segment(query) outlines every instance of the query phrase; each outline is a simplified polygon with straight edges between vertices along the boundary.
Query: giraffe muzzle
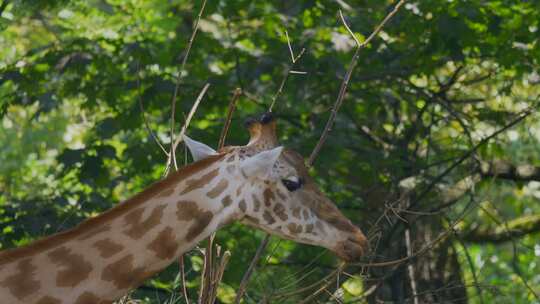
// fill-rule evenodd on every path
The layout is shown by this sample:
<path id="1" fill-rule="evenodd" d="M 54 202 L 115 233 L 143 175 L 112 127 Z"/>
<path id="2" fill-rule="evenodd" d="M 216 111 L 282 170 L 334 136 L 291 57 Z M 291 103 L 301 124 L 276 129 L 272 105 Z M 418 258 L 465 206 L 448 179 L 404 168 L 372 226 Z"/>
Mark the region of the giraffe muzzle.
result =
<path id="1" fill-rule="evenodd" d="M 362 232 L 358 231 L 351 234 L 346 240 L 339 242 L 335 250 L 334 251 L 339 257 L 347 262 L 351 262 L 356 261 L 364 255 L 365 255 L 369 248 L 369 244 L 366 238 Z"/>

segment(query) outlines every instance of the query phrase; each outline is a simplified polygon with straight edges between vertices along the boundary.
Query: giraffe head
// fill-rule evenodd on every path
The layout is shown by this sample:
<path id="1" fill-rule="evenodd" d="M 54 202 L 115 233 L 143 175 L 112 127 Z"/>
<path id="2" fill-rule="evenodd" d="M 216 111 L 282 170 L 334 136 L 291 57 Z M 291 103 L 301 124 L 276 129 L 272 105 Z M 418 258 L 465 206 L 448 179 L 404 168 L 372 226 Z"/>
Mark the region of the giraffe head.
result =
<path id="1" fill-rule="evenodd" d="M 259 119 L 249 120 L 246 124 L 250 134 L 250 141 L 246 146 L 226 147 L 220 153 L 228 154 L 223 158 L 231 181 L 235 180 L 238 186 L 235 192 L 235 203 L 238 207 L 233 217 L 248 225 L 297 242 L 321 246 L 329 249 L 346 261 L 355 260 L 364 254 L 367 249 L 368 243 L 363 233 L 342 214 L 331 200 L 322 193 L 309 175 L 302 156 L 293 150 L 279 146 L 276 134 L 276 123 L 271 114 L 267 113 Z M 201 159 L 218 152 L 203 144 L 185 137 L 186 142 L 195 160 Z"/>

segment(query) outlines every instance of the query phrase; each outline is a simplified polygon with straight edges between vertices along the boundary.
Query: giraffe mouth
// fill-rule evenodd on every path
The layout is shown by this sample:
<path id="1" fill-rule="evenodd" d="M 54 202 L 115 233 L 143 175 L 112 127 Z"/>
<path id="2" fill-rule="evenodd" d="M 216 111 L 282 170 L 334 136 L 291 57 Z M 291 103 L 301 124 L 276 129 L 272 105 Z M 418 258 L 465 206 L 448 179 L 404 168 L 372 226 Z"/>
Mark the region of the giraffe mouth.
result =
<path id="1" fill-rule="evenodd" d="M 354 235 L 339 243 L 334 251 L 340 258 L 347 262 L 352 262 L 356 261 L 363 256 L 364 256 L 369 249 L 369 245 L 367 240 L 361 232 L 354 233 Z"/>

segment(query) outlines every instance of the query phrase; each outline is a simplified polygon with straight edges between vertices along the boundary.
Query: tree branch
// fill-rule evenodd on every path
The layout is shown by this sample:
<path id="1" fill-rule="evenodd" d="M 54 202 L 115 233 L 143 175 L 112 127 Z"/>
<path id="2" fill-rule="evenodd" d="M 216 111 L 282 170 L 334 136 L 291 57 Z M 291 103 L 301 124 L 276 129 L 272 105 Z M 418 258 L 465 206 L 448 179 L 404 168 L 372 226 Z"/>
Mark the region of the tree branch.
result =
<path id="1" fill-rule="evenodd" d="M 482 243 L 501 243 L 511 241 L 516 238 L 520 238 L 529 234 L 540 232 L 540 214 L 536 214 L 534 215 L 524 216 L 502 224 L 494 228 L 492 227 L 487 227 L 477 228 L 467 232 L 461 232 L 461 237 L 465 242 Z"/>
<path id="2" fill-rule="evenodd" d="M 373 38 L 377 36 L 387 22 L 396 14 L 400 7 L 404 4 L 405 0 L 400 0 L 393 9 L 374 30 L 364 42 L 360 43 L 354 34 L 354 33 L 347 24 L 340 10 L 341 21 L 357 44 L 357 47 L 349 65 L 347 71 L 343 80 L 335 103 L 331 111 L 330 116 L 327 122 L 319 140 L 313 150 L 307 162 L 307 167 L 312 166 L 320 150 L 324 144 L 333 126 L 337 113 L 343 102 L 352 73 L 356 65 L 361 49 L 365 48 Z"/>
<path id="3" fill-rule="evenodd" d="M 540 166 L 536 166 L 528 164 L 516 165 L 504 160 L 494 160 L 492 161 L 480 161 L 480 172 L 483 177 L 492 177 L 511 180 L 518 181 L 540 181 Z"/>

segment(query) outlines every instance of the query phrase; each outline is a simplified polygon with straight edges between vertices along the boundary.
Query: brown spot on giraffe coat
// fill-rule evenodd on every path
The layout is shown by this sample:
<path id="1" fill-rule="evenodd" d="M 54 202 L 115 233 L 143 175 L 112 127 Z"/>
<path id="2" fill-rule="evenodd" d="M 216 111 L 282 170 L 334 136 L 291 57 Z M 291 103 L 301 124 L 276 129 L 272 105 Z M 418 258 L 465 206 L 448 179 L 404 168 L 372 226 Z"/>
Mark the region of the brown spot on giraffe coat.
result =
<path id="1" fill-rule="evenodd" d="M 270 205 L 271 207 L 272 200 L 276 199 L 275 198 L 274 194 L 270 188 L 266 188 L 263 193 L 264 200 L 265 206 L 269 207 Z"/>
<path id="2" fill-rule="evenodd" d="M 99 304 L 103 303 L 103 304 L 107 302 L 102 301 L 94 294 L 90 292 L 84 292 L 77 298 L 74 304 L 94 304 L 98 303 Z"/>
<path id="3" fill-rule="evenodd" d="M 97 249 L 100 253 L 100 256 L 104 258 L 109 258 L 118 253 L 124 249 L 124 246 L 121 245 L 116 243 L 109 239 L 104 239 L 96 241 L 93 245 L 93 247 Z"/>
<path id="4" fill-rule="evenodd" d="M 199 178 L 197 178 L 191 179 L 186 181 L 186 186 L 181 193 L 182 195 L 197 189 L 201 188 L 209 183 L 217 176 L 219 172 L 219 168 L 217 168 L 205 174 Z"/>
<path id="5" fill-rule="evenodd" d="M 239 208 L 242 212 L 246 212 L 247 208 L 247 207 L 246 203 L 244 199 L 242 199 L 239 203 Z"/>
<path id="6" fill-rule="evenodd" d="M 0 284 L 6 288 L 11 292 L 13 296 L 21 300 L 39 290 L 40 286 L 40 282 L 34 279 L 34 273 L 38 268 L 32 264 L 31 260 L 28 258 L 18 262 L 17 267 L 17 272 L 14 274 L 4 279 Z"/>
<path id="7" fill-rule="evenodd" d="M 212 212 L 208 211 L 207 211 L 200 213 L 195 217 L 195 221 L 190 227 L 187 234 L 186 235 L 186 239 L 188 242 L 191 241 L 196 237 L 201 234 L 208 225 L 213 217 L 213 216 Z"/>
<path id="8" fill-rule="evenodd" d="M 193 240 L 197 236 L 207 227 L 213 217 L 213 213 L 199 208 L 195 202 L 191 201 L 179 201 L 177 204 L 177 218 L 181 221 L 188 221 L 193 220 L 194 222 L 190 227 L 185 237 L 188 242 Z"/>
<path id="9" fill-rule="evenodd" d="M 146 207 L 141 207 L 131 212 L 124 217 L 126 224 L 129 228 L 124 231 L 125 234 L 134 239 L 139 239 L 146 233 L 153 228 L 159 225 L 165 209 L 168 205 L 161 205 L 154 208 L 149 216 L 145 220 L 141 220 Z"/>
<path id="10" fill-rule="evenodd" d="M 252 194 L 252 197 L 254 205 L 254 212 L 259 212 L 261 204 L 260 200 L 258 198 L 255 194 Z"/>
<path id="11" fill-rule="evenodd" d="M 208 197 L 213 199 L 214 198 L 218 197 L 228 186 L 228 181 L 224 179 L 221 179 L 219 183 L 206 194 Z"/>
<path id="12" fill-rule="evenodd" d="M 284 221 L 288 219 L 288 216 L 285 211 L 285 207 L 282 204 L 278 203 L 274 206 L 273 212 L 274 210 L 275 215 L 281 220 Z"/>
<path id="13" fill-rule="evenodd" d="M 35 304 L 62 304 L 61 300 L 60 299 L 49 296 L 44 296 L 38 300 Z"/>
<path id="14" fill-rule="evenodd" d="M 105 267 L 102 272 L 101 278 L 105 281 L 111 282 L 119 289 L 125 289 L 136 286 L 143 282 L 151 273 L 145 271 L 144 267 L 136 267 L 132 264 L 134 259 L 133 255 L 127 255 L 119 260 Z"/>
<path id="15" fill-rule="evenodd" d="M 176 213 L 178 220 L 183 221 L 188 221 L 194 218 L 197 214 L 201 212 L 201 211 L 195 202 L 191 201 L 184 201 L 182 200 L 177 202 L 177 211 Z"/>
<path id="16" fill-rule="evenodd" d="M 171 227 L 167 227 L 162 230 L 154 240 L 149 244 L 147 248 L 155 253 L 158 258 L 163 259 L 172 259 L 175 255 L 179 245 L 176 240 L 176 237 Z"/>
<path id="17" fill-rule="evenodd" d="M 303 229 L 302 230 L 302 226 L 295 223 L 289 223 L 287 226 L 288 229 L 291 234 L 295 235 L 301 233 Z"/>
<path id="18" fill-rule="evenodd" d="M 275 220 L 268 210 L 265 210 L 263 214 L 263 217 L 268 224 L 272 224 L 276 222 Z"/>
<path id="19" fill-rule="evenodd" d="M 60 272 L 59 270 L 56 276 L 56 284 L 60 287 L 75 287 L 83 281 L 87 279 L 93 267 L 89 262 L 85 260 L 81 254 L 73 253 L 72 254 L 71 249 L 65 247 L 61 247 L 47 254 L 51 261 L 51 262 L 59 266 Z"/>
<path id="20" fill-rule="evenodd" d="M 227 195 L 221 200 L 223 206 L 226 207 L 230 206 L 232 202 L 231 196 Z"/>
<path id="21" fill-rule="evenodd" d="M 169 197 L 175 192 L 175 188 L 174 187 L 170 187 L 170 188 L 164 190 L 157 195 L 158 198 L 162 198 Z"/>

